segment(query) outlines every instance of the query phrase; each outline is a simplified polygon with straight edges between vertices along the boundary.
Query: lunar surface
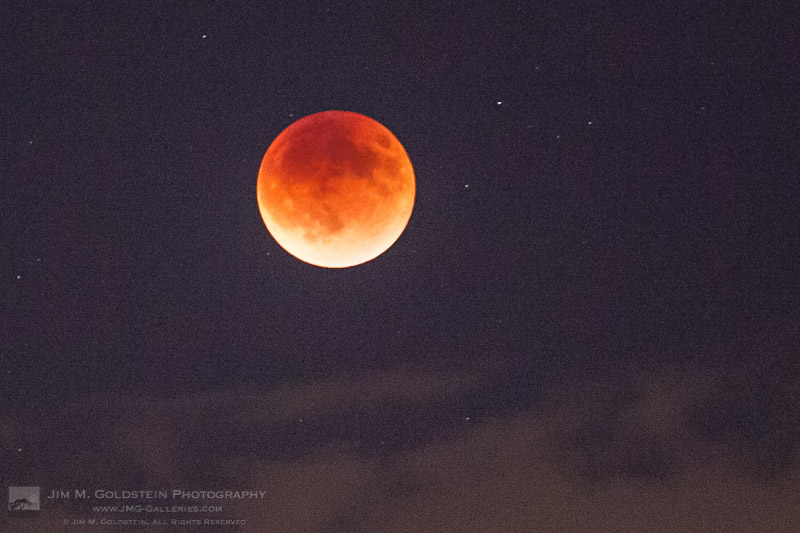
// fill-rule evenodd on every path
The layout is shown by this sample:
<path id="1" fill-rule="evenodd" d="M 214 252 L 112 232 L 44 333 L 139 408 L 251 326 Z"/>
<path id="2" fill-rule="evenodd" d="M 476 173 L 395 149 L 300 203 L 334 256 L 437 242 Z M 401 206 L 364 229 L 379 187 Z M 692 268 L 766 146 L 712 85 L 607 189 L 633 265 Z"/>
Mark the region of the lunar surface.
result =
<path id="1" fill-rule="evenodd" d="M 320 267 L 335 268 L 351 267 L 372 260 L 390 248 L 403 232 L 410 218 L 415 198 L 415 177 L 409 157 L 400 142 L 387 128 L 374 120 L 358 113 L 343 111 L 327 111 L 307 116 L 290 125 L 270 144 L 260 167 L 257 184 L 257 199 L 261 215 L 268 230 L 283 249 L 300 260 Z"/>

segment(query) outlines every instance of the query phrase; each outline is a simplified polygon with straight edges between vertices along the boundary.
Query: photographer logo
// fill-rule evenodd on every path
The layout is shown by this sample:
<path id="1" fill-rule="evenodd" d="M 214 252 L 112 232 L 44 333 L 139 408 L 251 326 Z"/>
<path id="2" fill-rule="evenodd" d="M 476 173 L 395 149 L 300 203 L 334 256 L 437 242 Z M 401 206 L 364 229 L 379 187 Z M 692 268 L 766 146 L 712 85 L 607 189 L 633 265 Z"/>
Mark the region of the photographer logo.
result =
<path id="1" fill-rule="evenodd" d="M 8 513 L 10 517 L 26 517 L 37 516 L 40 510 L 40 491 L 39 487 L 9 487 L 8 492 Z"/>

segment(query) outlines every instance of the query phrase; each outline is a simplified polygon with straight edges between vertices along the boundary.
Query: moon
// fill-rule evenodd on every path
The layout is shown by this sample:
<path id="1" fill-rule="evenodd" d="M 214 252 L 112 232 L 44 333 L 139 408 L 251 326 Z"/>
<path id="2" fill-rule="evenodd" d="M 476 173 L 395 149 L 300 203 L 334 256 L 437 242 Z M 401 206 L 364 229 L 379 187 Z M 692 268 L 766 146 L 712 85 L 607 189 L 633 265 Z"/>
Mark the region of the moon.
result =
<path id="1" fill-rule="evenodd" d="M 306 263 L 327 268 L 344 268 L 362 264 L 375 258 L 391 247 L 403 232 L 411 216 L 415 198 L 415 176 L 409 157 L 400 142 L 385 126 L 366 116 L 353 112 L 332 110 L 309 115 L 291 124 L 272 142 L 265 154 L 258 173 L 257 200 L 262 218 L 269 232 L 284 250 Z"/>

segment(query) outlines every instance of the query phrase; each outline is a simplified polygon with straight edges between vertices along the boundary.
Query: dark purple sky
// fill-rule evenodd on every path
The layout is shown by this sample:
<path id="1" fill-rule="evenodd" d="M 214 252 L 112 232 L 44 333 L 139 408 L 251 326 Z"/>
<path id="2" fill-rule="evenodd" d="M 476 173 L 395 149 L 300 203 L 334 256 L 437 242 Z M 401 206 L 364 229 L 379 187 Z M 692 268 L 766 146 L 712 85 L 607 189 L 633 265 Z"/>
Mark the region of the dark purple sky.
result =
<path id="1" fill-rule="evenodd" d="M 230 516 L 248 516 L 247 531 L 540 531 L 796 531 L 800 444 L 800 342 L 797 297 L 800 49 L 796 12 L 743 2 L 647 6 L 512 2 L 460 4 L 253 2 L 180 6 L 22 3 L 5 8 L 0 50 L 0 212 L 2 319 L 0 359 L 0 483 L 53 489 L 247 486 L 270 491 L 271 501 L 232 508 Z M 271 141 L 295 119 L 327 109 L 353 110 L 378 120 L 399 137 L 415 167 L 418 200 L 406 231 L 387 253 L 357 268 L 330 271 L 305 264 L 285 253 L 266 232 L 254 196 L 259 163 Z M 85 509 L 54 506 L 23 526 L 0 531 L 50 531 L 63 515 L 85 516 Z"/>

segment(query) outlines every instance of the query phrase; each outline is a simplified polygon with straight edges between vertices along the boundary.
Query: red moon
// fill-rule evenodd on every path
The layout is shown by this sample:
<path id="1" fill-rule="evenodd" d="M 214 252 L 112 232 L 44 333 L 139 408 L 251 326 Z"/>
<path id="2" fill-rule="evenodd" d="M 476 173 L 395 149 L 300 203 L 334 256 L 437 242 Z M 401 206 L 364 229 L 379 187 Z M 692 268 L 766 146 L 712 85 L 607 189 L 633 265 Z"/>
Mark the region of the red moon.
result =
<path id="1" fill-rule="evenodd" d="M 335 268 L 351 267 L 372 260 L 393 245 L 405 228 L 412 212 L 415 196 L 415 178 L 411 163 L 403 146 L 388 129 L 373 119 L 357 113 L 345 111 L 326 111 L 307 116 L 288 126 L 270 145 L 260 165 L 257 184 L 257 198 L 261 216 L 268 230 L 282 248 L 300 260 L 320 267 Z"/>

